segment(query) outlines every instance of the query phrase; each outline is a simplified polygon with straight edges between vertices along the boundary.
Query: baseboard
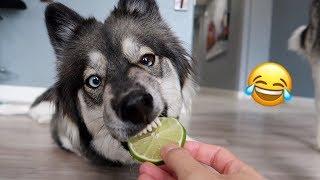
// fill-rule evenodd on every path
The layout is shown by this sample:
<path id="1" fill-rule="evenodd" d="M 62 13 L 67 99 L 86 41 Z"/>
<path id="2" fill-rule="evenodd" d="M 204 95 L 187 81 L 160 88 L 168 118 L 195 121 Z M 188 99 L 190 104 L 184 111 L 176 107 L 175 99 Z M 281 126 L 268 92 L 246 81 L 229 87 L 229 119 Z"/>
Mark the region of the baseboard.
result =
<path id="1" fill-rule="evenodd" d="M 34 87 L 20 86 L 0 85 L 0 102 L 9 103 L 24 103 L 29 104 L 33 102 L 36 98 L 44 92 L 47 88 L 41 87 Z M 252 97 L 245 95 L 245 93 L 241 91 L 230 91 L 230 93 L 232 93 L 238 97 L 238 99 L 246 99 L 248 100 Z M 291 101 L 294 102 L 299 102 L 314 101 L 314 99 L 313 98 L 299 97 L 292 97 L 295 98 Z M 212 92 L 212 88 L 205 88 L 205 87 L 201 90 L 210 89 L 211 89 Z M 222 91 L 227 91 L 225 90 L 219 90 Z"/>
<path id="2" fill-rule="evenodd" d="M 237 94 L 238 99 L 251 99 L 251 96 L 246 95 L 243 91 L 238 91 Z"/>
<path id="3" fill-rule="evenodd" d="M 314 98 L 306 97 L 297 96 L 293 96 L 293 99 L 289 102 L 292 103 L 290 102 L 298 103 L 305 102 L 314 103 Z M 252 97 L 247 95 L 242 91 L 238 91 L 237 94 L 237 98 L 243 100 L 250 100 L 251 98 Z"/>
<path id="4" fill-rule="evenodd" d="M 0 102 L 5 103 L 23 103 L 30 104 L 40 95 L 48 88 L 38 87 L 34 87 L 18 86 L 4 85 L 0 85 Z"/>

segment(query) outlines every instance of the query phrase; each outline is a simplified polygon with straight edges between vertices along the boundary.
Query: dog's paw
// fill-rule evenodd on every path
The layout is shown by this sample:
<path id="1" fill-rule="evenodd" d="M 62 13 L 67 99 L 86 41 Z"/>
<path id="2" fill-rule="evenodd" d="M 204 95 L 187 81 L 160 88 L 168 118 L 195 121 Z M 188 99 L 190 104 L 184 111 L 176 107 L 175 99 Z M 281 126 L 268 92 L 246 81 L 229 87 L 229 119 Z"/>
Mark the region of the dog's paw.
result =
<path id="1" fill-rule="evenodd" d="M 31 118 L 41 124 L 46 124 L 50 123 L 51 120 L 55 109 L 53 104 L 48 102 L 44 102 L 34 107 L 30 108 L 30 109 L 28 113 Z"/>

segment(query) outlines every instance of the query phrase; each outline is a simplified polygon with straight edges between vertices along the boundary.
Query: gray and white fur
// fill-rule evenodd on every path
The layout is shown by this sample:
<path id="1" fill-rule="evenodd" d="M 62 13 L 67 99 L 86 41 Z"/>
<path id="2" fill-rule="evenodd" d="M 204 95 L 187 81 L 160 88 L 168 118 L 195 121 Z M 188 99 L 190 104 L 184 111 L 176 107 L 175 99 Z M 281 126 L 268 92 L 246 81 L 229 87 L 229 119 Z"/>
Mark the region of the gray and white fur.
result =
<path id="1" fill-rule="evenodd" d="M 294 51 L 301 55 L 305 56 L 308 60 L 310 64 L 312 71 L 313 79 L 315 87 L 315 95 L 317 115 L 318 124 L 318 128 L 317 143 L 320 149 L 320 0 L 314 0 L 311 5 L 310 12 L 310 17 L 309 24 L 301 26 L 294 31 L 291 37 L 288 42 L 289 50 Z"/>
<path id="2" fill-rule="evenodd" d="M 174 117 L 182 120 L 189 117 L 190 113 L 194 83 L 193 60 L 182 46 L 180 42 L 162 18 L 155 0 L 121 0 L 104 22 L 100 22 L 93 18 L 85 18 L 60 3 L 53 3 L 48 6 L 45 12 L 45 17 L 48 33 L 57 58 L 57 82 L 35 101 L 32 107 L 37 107 L 41 102 L 50 101 L 55 104 L 55 112 L 51 121 L 51 131 L 53 139 L 62 148 L 75 153 L 97 164 L 117 165 L 136 163 L 129 154 L 126 145 L 127 140 L 147 128 L 157 125 L 159 117 L 163 116 Z"/>

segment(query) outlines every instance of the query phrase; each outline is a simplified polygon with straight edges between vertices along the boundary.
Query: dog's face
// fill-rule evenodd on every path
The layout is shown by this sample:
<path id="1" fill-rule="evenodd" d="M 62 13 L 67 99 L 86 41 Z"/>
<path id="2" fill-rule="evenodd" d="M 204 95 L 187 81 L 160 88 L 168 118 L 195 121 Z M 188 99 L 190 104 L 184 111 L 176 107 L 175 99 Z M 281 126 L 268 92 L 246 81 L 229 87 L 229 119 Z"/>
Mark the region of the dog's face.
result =
<path id="1" fill-rule="evenodd" d="M 182 93 L 186 80 L 190 77 L 191 69 L 189 57 L 169 28 L 162 19 L 157 6 L 154 0 L 120 0 L 118 5 L 104 23 L 98 22 L 93 18 L 85 19 L 70 9 L 58 3 L 49 5 L 46 11 L 46 22 L 50 38 L 58 59 L 57 66 L 58 74 L 57 81 L 54 87 L 57 101 L 57 108 L 72 119 L 80 119 L 94 134 L 98 134 L 105 129 L 116 139 L 120 141 L 126 141 L 131 137 L 146 129 L 157 126 L 159 117 L 163 116 L 178 117 L 181 111 L 183 101 Z"/>

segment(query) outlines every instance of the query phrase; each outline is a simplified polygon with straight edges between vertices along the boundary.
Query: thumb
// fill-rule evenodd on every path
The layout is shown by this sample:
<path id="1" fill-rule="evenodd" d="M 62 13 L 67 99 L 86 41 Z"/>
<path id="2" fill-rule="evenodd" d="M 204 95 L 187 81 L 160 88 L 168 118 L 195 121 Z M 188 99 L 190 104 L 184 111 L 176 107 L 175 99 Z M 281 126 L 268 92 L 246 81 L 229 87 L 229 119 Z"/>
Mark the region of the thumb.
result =
<path id="1" fill-rule="evenodd" d="M 192 179 L 191 177 L 204 171 L 204 167 L 191 156 L 188 151 L 175 145 L 170 145 L 161 149 L 161 155 L 166 165 L 170 169 L 175 173 L 179 180 L 180 179 Z"/>

